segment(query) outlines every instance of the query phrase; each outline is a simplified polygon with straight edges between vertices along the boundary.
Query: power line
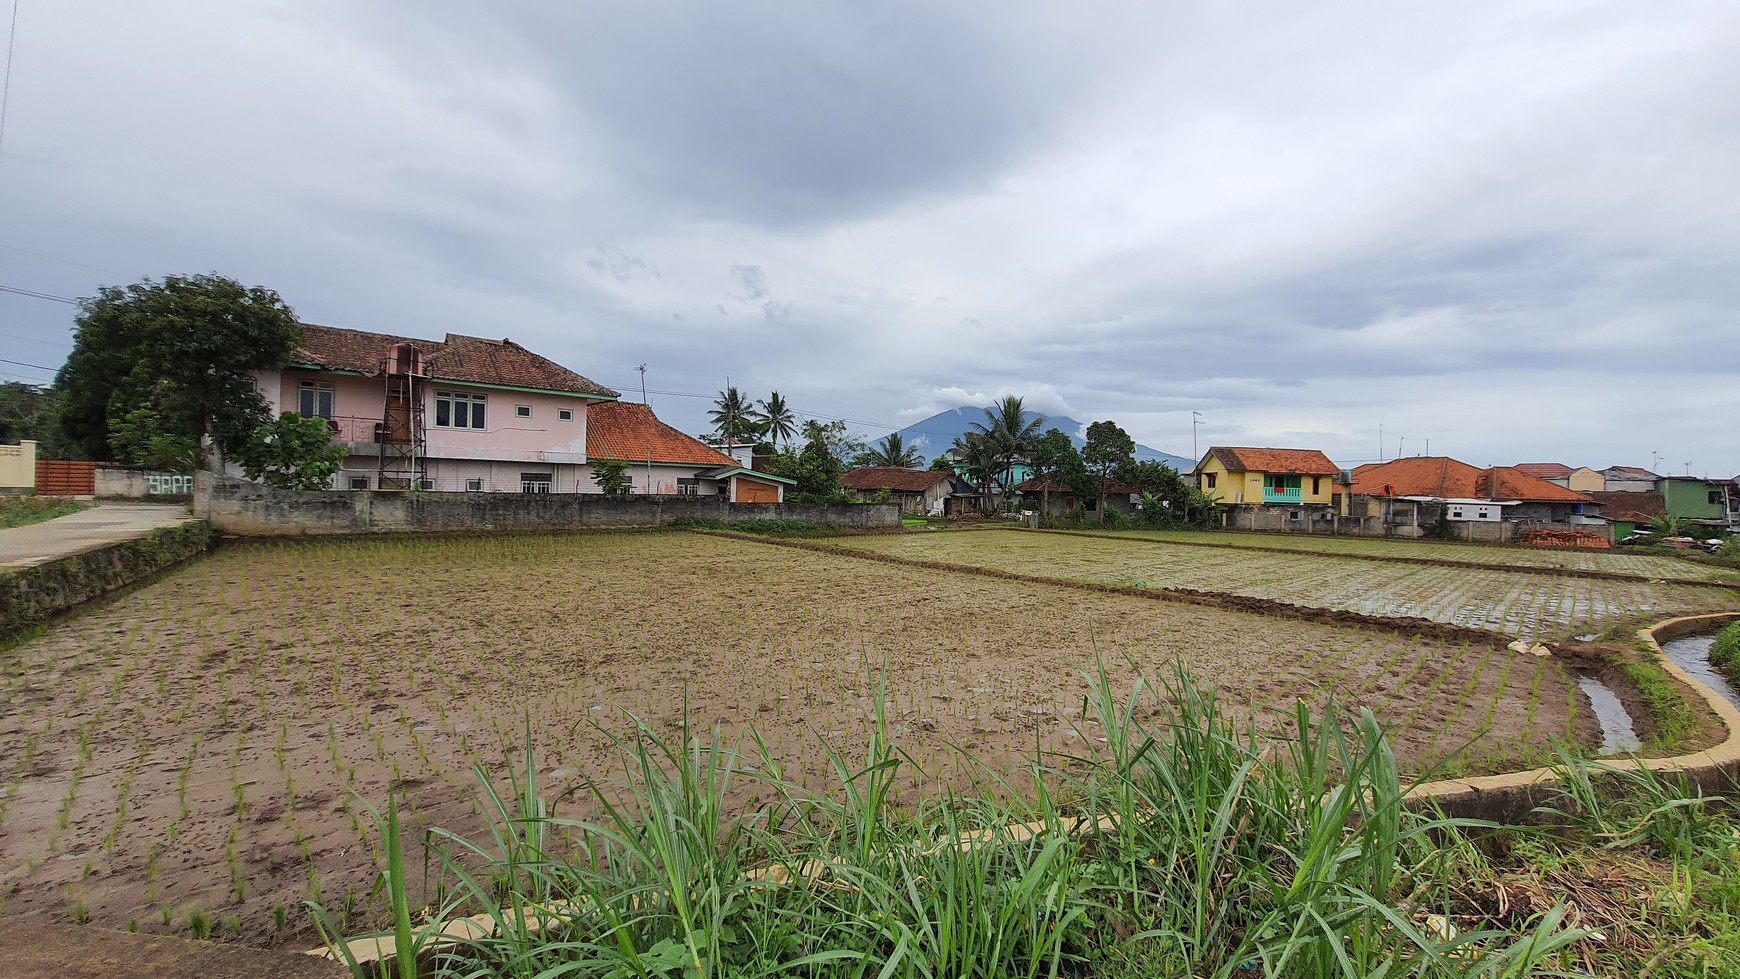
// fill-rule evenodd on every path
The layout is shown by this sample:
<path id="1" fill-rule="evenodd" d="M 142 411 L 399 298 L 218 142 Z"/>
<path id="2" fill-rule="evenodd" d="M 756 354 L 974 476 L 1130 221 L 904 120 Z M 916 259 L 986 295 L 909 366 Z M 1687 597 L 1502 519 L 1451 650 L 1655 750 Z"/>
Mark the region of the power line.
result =
<path id="1" fill-rule="evenodd" d="M 0 333 L 0 337 L 27 342 L 39 343 L 45 345 L 61 347 L 68 345 L 69 341 L 64 339 L 58 340 L 48 340 L 40 338 L 29 337 L 6 333 Z"/>
<path id="2" fill-rule="evenodd" d="M 54 372 L 58 373 L 61 368 L 27 363 L 4 359 L 0 359 L 0 363 L 9 364 L 15 366 L 25 367 Z"/>
<path id="3" fill-rule="evenodd" d="M 78 305 L 79 301 L 75 299 L 0 284 L 0 292 L 10 293 L 23 296 L 72 305 Z"/>

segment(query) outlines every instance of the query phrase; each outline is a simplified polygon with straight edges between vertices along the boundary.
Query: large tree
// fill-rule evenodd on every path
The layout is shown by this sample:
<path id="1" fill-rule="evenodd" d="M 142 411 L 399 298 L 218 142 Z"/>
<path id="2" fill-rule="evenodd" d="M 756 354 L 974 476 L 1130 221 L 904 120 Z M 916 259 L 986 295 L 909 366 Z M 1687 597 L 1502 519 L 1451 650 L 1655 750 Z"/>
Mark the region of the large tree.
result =
<path id="1" fill-rule="evenodd" d="M 795 414 L 790 410 L 785 400 L 777 391 L 773 391 L 768 398 L 757 402 L 757 407 L 752 412 L 753 418 L 761 424 L 766 436 L 773 445 L 776 451 L 784 444 L 788 444 L 797 430 L 797 422 Z"/>
<path id="2" fill-rule="evenodd" d="M 153 437 L 201 445 L 208 437 L 225 455 L 238 451 L 270 416 L 270 409 L 255 387 L 255 371 L 280 369 L 303 338 L 293 312 L 274 291 L 212 274 L 166 277 L 160 284 L 149 279 L 124 287 L 107 286 L 80 302 L 73 349 L 57 383 L 65 398 L 61 419 L 64 432 L 91 458 L 114 459 L 111 425 L 148 418 Z"/>
<path id="3" fill-rule="evenodd" d="M 993 407 L 984 409 L 986 421 L 972 423 L 968 432 L 983 439 L 986 447 L 997 458 L 1002 487 L 1006 491 L 1011 488 L 1013 468 L 1017 462 L 1031 455 L 1038 442 L 1044 420 L 1043 416 L 1036 416 L 1029 422 L 1020 396 L 1010 395 L 999 400 Z"/>
<path id="4" fill-rule="evenodd" d="M 917 449 L 904 443 L 903 438 L 899 432 L 893 432 L 853 459 L 854 465 L 891 468 L 915 468 L 922 463 L 922 458 Z"/>
<path id="5" fill-rule="evenodd" d="M 1049 496 L 1053 483 L 1072 485 L 1077 482 L 1084 469 L 1080 454 L 1067 434 L 1056 428 L 1050 428 L 1037 442 L 1031 458 L 1034 479 L 1040 483 L 1042 501 L 1041 513 L 1043 518 L 1050 519 Z"/>
<path id="6" fill-rule="evenodd" d="M 1127 433 L 1110 420 L 1091 423 L 1087 428 L 1082 456 L 1087 468 L 1097 481 L 1100 519 L 1104 521 L 1105 515 L 1106 486 L 1118 471 L 1129 464 L 1135 451 L 1135 443 Z"/>

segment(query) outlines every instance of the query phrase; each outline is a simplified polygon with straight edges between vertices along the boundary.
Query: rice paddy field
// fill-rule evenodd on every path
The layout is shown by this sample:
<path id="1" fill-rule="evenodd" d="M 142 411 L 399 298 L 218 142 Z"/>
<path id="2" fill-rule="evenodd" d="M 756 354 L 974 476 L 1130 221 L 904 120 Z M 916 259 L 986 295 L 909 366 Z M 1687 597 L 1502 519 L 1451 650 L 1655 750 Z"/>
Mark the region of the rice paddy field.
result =
<path id="1" fill-rule="evenodd" d="M 1546 574 L 1521 565 L 1514 572 L 1444 564 L 1425 565 L 1305 552 L 1291 554 L 1236 547 L 1198 547 L 1119 534 L 1116 538 L 1014 530 L 975 530 L 850 539 L 848 546 L 917 561 L 934 561 L 1054 578 L 1142 587 L 1196 589 L 1379 616 L 1415 617 L 1532 640 L 1561 639 L 1594 634 L 1681 614 L 1740 609 L 1740 593 L 1728 587 L 1677 580 L 1616 579 Z M 1589 555 L 1517 552 L 1525 558 L 1583 558 Z M 1492 548 L 1479 553 L 1507 557 L 1513 550 Z M 1215 535 L 1217 540 L 1241 538 L 1246 535 Z M 1674 563 L 1668 558 L 1633 558 Z"/>
<path id="2" fill-rule="evenodd" d="M 1603 551 L 1539 549 L 1515 546 L 1399 539 L 1379 539 L 1344 536 L 1149 530 L 1086 532 L 1113 538 L 1148 539 L 1188 545 L 1283 550 L 1374 559 L 1396 558 L 1470 564 L 1552 568 L 1676 581 L 1740 583 L 1740 571 L 1657 555 L 1629 553 L 1622 549 Z"/>
<path id="3" fill-rule="evenodd" d="M 909 758 L 890 799 L 898 807 L 971 785 L 987 770 L 1013 774 L 1040 753 L 1097 756 L 1108 735 L 1086 704 L 1096 656 L 1116 681 L 1186 670 L 1239 722 L 1278 734 L 1301 702 L 1349 717 L 1367 707 L 1384 727 L 1405 770 L 1499 771 L 1540 761 L 1553 738 L 1589 747 L 1599 734 L 1574 680 L 1557 660 L 1515 654 L 1496 642 L 1453 642 L 885 562 L 703 534 L 668 531 L 235 543 L 147 585 L 61 621 L 0 660 L 0 913 L 270 943 L 309 939 L 301 902 L 317 899 L 348 925 L 380 910 L 372 886 L 383 855 L 368 806 L 397 794 L 410 840 L 428 826 L 480 832 L 476 776 L 531 769 L 554 796 L 621 757 L 610 741 L 639 719 L 677 744 L 698 728 L 733 742 L 754 728 L 791 785 L 827 786 L 825 743 L 854 751 L 868 738 L 877 686 Z M 974 532 L 849 539 L 853 545 L 934 559 L 1108 580 L 1177 580 L 1203 589 L 1227 583 L 1296 600 L 1387 607 L 1403 597 L 1451 621 L 1464 603 L 1490 611 L 1488 625 L 1576 624 L 1733 599 L 1725 590 L 1602 582 L 1598 593 L 1561 578 L 1381 566 L 1373 572 L 1356 560 L 1252 554 L 1034 534 Z M 725 801 L 739 808 L 757 803 L 748 786 Z"/>

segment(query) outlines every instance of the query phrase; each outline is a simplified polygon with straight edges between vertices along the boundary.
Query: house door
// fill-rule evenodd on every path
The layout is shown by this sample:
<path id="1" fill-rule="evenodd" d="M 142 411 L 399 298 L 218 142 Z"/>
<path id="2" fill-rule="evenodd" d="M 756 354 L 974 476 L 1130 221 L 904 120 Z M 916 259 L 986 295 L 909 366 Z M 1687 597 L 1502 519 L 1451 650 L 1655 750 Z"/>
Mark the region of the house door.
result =
<path id="1" fill-rule="evenodd" d="M 735 502 L 742 503 L 777 503 L 779 499 L 779 491 L 776 485 L 743 478 L 738 478 L 735 483 L 737 490 Z"/>

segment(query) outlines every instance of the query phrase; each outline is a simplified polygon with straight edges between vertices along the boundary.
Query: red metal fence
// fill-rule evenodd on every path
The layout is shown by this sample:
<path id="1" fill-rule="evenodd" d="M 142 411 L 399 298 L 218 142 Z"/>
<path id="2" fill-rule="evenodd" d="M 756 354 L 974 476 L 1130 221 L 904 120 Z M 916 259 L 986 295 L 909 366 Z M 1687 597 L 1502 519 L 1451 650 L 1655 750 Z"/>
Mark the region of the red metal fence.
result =
<path id="1" fill-rule="evenodd" d="M 52 496 L 95 495 L 95 469 L 101 464 L 88 461 L 70 460 L 39 460 L 35 464 L 36 491 L 39 495 Z"/>

